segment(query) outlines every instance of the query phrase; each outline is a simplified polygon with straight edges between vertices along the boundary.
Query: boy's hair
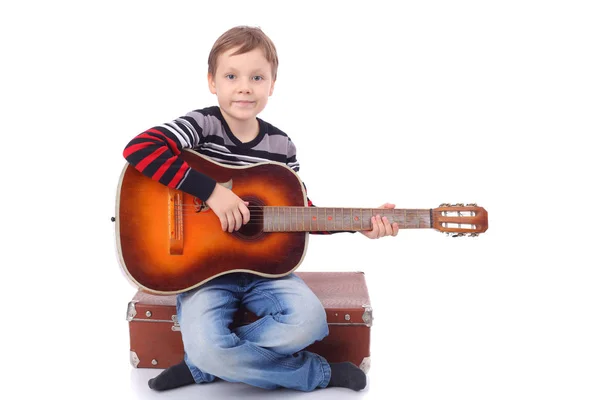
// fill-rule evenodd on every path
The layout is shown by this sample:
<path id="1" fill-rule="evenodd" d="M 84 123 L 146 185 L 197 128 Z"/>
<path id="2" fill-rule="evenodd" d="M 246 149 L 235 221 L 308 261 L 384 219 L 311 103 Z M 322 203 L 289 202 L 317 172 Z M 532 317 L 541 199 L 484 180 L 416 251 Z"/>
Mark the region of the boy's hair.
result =
<path id="1" fill-rule="evenodd" d="M 208 63 L 208 72 L 214 76 L 216 72 L 218 56 L 231 49 L 240 47 L 233 55 L 237 55 L 246 53 L 258 48 L 264 52 L 265 57 L 272 67 L 272 77 L 275 81 L 277 74 L 278 62 L 278 58 L 275 46 L 269 37 L 258 27 L 240 26 L 230 29 L 221 35 L 214 44 L 209 54 Z"/>

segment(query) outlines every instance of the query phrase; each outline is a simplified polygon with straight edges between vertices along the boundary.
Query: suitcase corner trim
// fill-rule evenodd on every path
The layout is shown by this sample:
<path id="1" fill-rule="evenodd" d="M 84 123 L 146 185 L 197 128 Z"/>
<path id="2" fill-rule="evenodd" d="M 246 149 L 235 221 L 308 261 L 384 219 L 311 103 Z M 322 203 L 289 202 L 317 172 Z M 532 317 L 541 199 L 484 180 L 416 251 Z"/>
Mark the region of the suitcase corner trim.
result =
<path id="1" fill-rule="evenodd" d="M 364 311 L 362 318 L 365 323 L 366 327 L 371 327 L 373 323 L 373 310 L 371 306 L 369 305 L 363 305 Z"/>
<path id="2" fill-rule="evenodd" d="M 136 306 L 136 302 L 137 304 L 138 300 L 131 300 L 128 304 L 127 311 L 126 320 L 130 322 L 133 320 L 137 313 Z"/>
<path id="3" fill-rule="evenodd" d="M 131 365 L 135 368 L 137 368 L 140 362 L 140 360 L 136 353 L 134 351 L 130 351 L 130 361 Z"/>
<path id="4" fill-rule="evenodd" d="M 359 369 L 361 369 L 365 374 L 365 375 L 369 373 L 371 362 L 371 358 L 369 357 L 365 357 L 360 364 Z"/>

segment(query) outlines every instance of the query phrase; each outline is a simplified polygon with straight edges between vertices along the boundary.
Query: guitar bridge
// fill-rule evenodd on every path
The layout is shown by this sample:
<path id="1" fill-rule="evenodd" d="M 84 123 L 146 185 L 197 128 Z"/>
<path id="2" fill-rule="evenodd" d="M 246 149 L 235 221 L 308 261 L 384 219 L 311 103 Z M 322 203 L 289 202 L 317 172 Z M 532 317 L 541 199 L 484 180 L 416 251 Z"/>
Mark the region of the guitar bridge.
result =
<path id="1" fill-rule="evenodd" d="M 169 253 L 172 255 L 183 255 L 183 192 L 169 188 L 168 197 L 168 226 L 169 248 Z"/>

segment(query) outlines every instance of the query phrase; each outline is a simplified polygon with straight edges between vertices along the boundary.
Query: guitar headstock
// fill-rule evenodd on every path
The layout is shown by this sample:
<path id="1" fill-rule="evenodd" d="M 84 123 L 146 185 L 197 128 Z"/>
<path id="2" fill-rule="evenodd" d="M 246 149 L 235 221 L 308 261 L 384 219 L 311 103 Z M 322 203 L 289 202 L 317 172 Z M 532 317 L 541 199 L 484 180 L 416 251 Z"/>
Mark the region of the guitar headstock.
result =
<path id="1" fill-rule="evenodd" d="M 432 210 L 432 222 L 433 228 L 454 237 L 465 236 L 475 236 L 486 231 L 488 227 L 488 222 L 487 211 L 483 208 L 474 203 L 465 205 L 461 203 L 455 204 L 444 203 Z"/>

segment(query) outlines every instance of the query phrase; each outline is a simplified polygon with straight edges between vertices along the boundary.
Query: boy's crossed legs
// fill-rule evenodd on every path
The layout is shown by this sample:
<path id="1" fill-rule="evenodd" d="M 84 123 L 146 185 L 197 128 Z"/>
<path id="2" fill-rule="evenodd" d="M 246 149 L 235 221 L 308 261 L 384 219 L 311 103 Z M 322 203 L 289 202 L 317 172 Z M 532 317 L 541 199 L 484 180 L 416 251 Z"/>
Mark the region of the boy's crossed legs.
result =
<path id="1" fill-rule="evenodd" d="M 366 386 L 366 376 L 359 368 L 350 363 L 329 364 L 322 356 L 306 351 L 300 351 L 317 340 L 322 340 L 328 333 L 328 329 L 325 312 L 319 300 L 303 281 L 294 274 L 278 279 L 265 279 L 252 274 L 229 274 L 216 278 L 197 289 L 178 296 L 177 308 L 185 351 L 184 361 L 164 371 L 157 377 L 149 381 L 149 386 L 156 390 L 164 390 L 193 383 L 212 382 L 217 377 L 230 382 L 241 382 L 267 389 L 283 387 L 304 391 L 309 391 L 319 388 L 336 386 L 360 390 Z M 229 328 L 240 304 L 261 318 L 251 324 L 239 327 L 232 332 Z"/>

